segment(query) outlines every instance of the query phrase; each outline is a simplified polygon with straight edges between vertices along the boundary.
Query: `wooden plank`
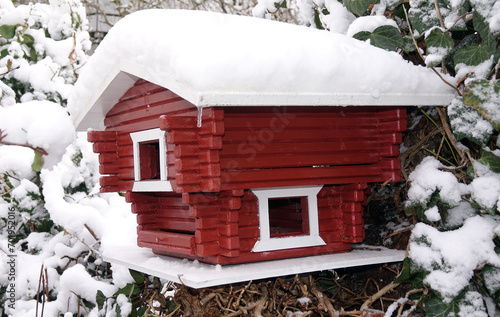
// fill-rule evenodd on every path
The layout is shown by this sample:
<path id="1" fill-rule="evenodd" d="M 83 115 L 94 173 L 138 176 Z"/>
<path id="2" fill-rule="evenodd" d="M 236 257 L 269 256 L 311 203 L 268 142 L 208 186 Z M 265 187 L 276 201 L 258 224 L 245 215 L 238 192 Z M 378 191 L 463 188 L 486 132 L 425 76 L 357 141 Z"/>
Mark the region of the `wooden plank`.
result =
<path id="1" fill-rule="evenodd" d="M 374 117 L 373 114 L 345 116 L 335 113 L 320 113 L 313 116 L 305 116 L 305 114 L 299 114 L 293 118 L 289 118 L 281 119 L 271 114 L 267 116 L 255 116 L 251 113 L 244 117 L 231 117 L 230 115 L 226 115 L 225 120 L 225 125 L 226 131 L 240 130 L 249 128 L 256 129 L 267 129 L 274 130 L 291 129 L 317 127 L 323 127 L 329 129 L 372 127 L 377 125 L 377 117 Z"/>
<path id="2" fill-rule="evenodd" d="M 105 187 L 112 186 L 110 187 L 118 186 L 119 180 L 120 179 L 116 176 L 101 176 L 99 180 L 99 181 L 101 187 Z"/>
<path id="3" fill-rule="evenodd" d="M 211 242 L 213 243 L 200 244 L 196 244 L 196 254 L 201 257 L 211 256 L 215 256 L 219 254 L 220 248 L 219 244 L 216 242 Z"/>
<path id="4" fill-rule="evenodd" d="M 103 153 L 99 154 L 98 158 L 99 164 L 113 163 L 117 163 L 118 159 L 118 156 L 116 152 L 112 153 Z"/>
<path id="5" fill-rule="evenodd" d="M 116 153 L 117 149 L 117 147 L 116 142 L 99 142 L 93 144 L 93 151 L 96 153 Z"/>
<path id="6" fill-rule="evenodd" d="M 219 240 L 219 235 L 217 230 L 197 230 L 195 233 L 195 243 L 200 244 L 208 243 L 211 242 L 215 242 Z"/>
<path id="7" fill-rule="evenodd" d="M 136 102 L 138 106 L 128 111 L 117 114 L 108 114 L 104 120 L 105 127 L 111 127 L 134 121 L 155 118 L 158 120 L 158 127 L 160 116 L 173 110 L 185 109 L 189 109 L 193 107 L 193 105 L 184 99 L 179 98 L 167 100 L 156 98 L 154 95 Z M 196 127 L 195 123 L 194 127 Z"/>
<path id="8" fill-rule="evenodd" d="M 149 92 L 156 90 L 165 90 L 165 88 L 147 81 L 139 80 L 121 97 L 121 100 L 124 100 L 134 98 L 147 94 Z"/>
<path id="9" fill-rule="evenodd" d="M 115 142 L 117 137 L 117 133 L 114 131 L 88 131 L 87 134 L 87 140 L 92 143 L 96 142 L 100 142 L 111 141 Z"/>
<path id="10" fill-rule="evenodd" d="M 281 131 L 270 131 L 270 133 L 264 133 L 266 130 L 254 131 L 234 131 L 226 130 L 223 140 L 224 143 L 228 142 L 233 143 L 248 142 L 254 140 L 254 143 L 264 145 L 276 141 L 287 141 L 294 142 L 310 140 L 319 141 L 334 140 L 338 141 L 345 140 L 373 140 L 377 139 L 376 128 L 344 129 L 315 129 L 311 128 L 306 130 L 296 129 L 289 129 Z"/>
<path id="11" fill-rule="evenodd" d="M 161 229 L 169 231 L 190 232 L 194 233 L 195 231 L 195 220 L 183 219 L 162 218 L 158 218 L 156 222 L 156 225 Z"/>
<path id="12" fill-rule="evenodd" d="M 239 143 L 225 143 L 221 151 L 221 157 L 235 155 L 250 154 L 257 151 L 260 154 L 279 154 L 290 153 L 294 154 L 303 153 L 315 153 L 319 154 L 334 153 L 341 151 L 353 152 L 358 151 L 366 151 L 377 150 L 380 146 L 379 140 L 362 140 L 360 139 L 347 142 L 330 140 L 322 141 L 290 142 L 287 139 L 281 142 L 275 141 L 272 142 L 272 146 L 264 146 L 252 143 L 247 140 Z"/>
<path id="13" fill-rule="evenodd" d="M 309 168 L 277 169 L 247 170 L 235 171 L 234 173 L 228 172 L 230 174 L 232 182 L 236 183 L 245 182 L 261 182 L 283 180 L 294 180 L 317 179 L 340 178 L 364 179 L 368 176 L 378 176 L 381 171 L 380 167 L 373 165 L 360 165 L 358 166 L 340 166 Z"/>
<path id="14" fill-rule="evenodd" d="M 116 175 L 118 172 L 118 164 L 100 164 L 99 167 L 99 173 L 102 175 L 111 174 Z"/>
<path id="15" fill-rule="evenodd" d="M 194 248 L 184 248 L 175 246 L 156 243 L 143 241 L 140 239 L 138 239 L 138 246 L 140 247 L 152 249 L 155 251 L 160 251 L 169 252 L 175 254 L 179 256 L 193 256 L 195 255 Z"/>
<path id="16" fill-rule="evenodd" d="M 267 156 L 258 154 L 254 157 L 242 156 L 239 157 L 235 156 L 227 158 L 221 156 L 220 163 L 223 168 L 232 164 L 237 165 L 239 169 L 270 168 L 301 167 L 307 166 L 330 165 L 348 165 L 371 164 L 379 162 L 381 156 L 376 152 L 364 152 L 350 152 L 330 154 L 300 154 L 286 153 L 286 155 L 273 155 Z"/>

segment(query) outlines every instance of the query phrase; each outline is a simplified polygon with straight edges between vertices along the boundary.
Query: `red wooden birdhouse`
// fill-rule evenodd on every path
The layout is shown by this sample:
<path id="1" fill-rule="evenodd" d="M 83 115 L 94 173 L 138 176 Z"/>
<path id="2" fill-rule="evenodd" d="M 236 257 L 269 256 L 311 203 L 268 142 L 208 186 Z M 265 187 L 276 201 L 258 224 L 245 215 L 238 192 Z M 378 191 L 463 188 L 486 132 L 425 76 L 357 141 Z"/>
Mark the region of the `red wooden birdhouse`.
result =
<path id="1" fill-rule="evenodd" d="M 137 215 L 138 245 L 152 249 L 157 254 L 193 259 L 216 264 L 231 264 L 348 251 L 352 244 L 364 241 L 363 208 L 370 182 L 400 181 L 399 147 L 406 124 L 405 106 L 447 104 L 454 96 L 442 81 L 424 68 L 408 64 L 397 55 L 341 35 L 271 21 L 203 12 L 157 10 L 136 13 L 122 20 L 109 34 L 83 71 L 69 106 L 80 129 L 95 128 L 87 133 L 99 156 L 101 192 L 123 192 Z M 134 31 L 142 34 L 138 43 L 122 41 L 123 36 L 133 37 Z M 147 31 L 160 28 L 162 37 Z"/>

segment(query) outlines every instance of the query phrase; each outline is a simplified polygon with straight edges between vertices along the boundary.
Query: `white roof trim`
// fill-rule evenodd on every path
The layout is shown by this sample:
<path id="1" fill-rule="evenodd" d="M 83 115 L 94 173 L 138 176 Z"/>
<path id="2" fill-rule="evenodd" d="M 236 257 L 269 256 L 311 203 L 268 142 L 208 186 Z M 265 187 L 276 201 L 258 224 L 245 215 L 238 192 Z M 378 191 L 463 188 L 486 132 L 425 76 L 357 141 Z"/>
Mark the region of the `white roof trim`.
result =
<path id="1" fill-rule="evenodd" d="M 116 104 L 126 91 L 132 87 L 139 78 L 146 80 L 170 90 L 199 108 L 214 106 L 383 106 L 419 106 L 448 105 L 455 96 L 449 93 L 437 94 L 382 94 L 378 95 L 345 93 L 334 92 L 330 93 L 309 92 L 279 92 L 273 93 L 241 90 L 229 92 L 223 91 L 197 91 L 187 84 L 182 83 L 176 80 L 169 74 L 161 73 L 137 63 L 127 60 L 120 60 L 87 102 L 80 113 L 75 117 L 74 122 L 78 130 L 84 130 L 90 128 L 104 130 L 104 119 L 108 111 Z"/>

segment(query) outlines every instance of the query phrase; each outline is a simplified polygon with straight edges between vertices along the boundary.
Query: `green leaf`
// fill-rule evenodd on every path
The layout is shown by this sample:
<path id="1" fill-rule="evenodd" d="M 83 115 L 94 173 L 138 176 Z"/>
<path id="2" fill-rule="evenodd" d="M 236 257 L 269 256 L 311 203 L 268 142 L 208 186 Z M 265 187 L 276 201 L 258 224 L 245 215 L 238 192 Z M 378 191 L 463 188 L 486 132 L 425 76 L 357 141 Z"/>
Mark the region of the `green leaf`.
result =
<path id="1" fill-rule="evenodd" d="M 29 34 L 24 34 L 22 38 L 23 38 L 22 43 L 27 45 L 31 45 L 34 44 L 35 40 L 33 36 Z"/>
<path id="2" fill-rule="evenodd" d="M 363 41 L 369 40 L 372 34 L 373 33 L 371 33 L 367 31 L 362 31 L 353 35 L 353 38 Z"/>
<path id="3" fill-rule="evenodd" d="M 115 296 L 121 294 L 123 294 L 130 298 L 133 295 L 137 295 L 140 293 L 140 289 L 136 284 L 128 283 L 126 286 L 120 289 L 116 292 L 114 294 Z"/>
<path id="4" fill-rule="evenodd" d="M 435 66 L 442 62 L 448 55 L 454 47 L 454 41 L 450 33 L 444 33 L 440 28 L 434 28 L 425 39 L 427 46 L 427 53 L 426 64 L 431 67 Z"/>
<path id="5" fill-rule="evenodd" d="M 1 25 L 0 28 L 0 35 L 7 39 L 12 39 L 15 35 L 17 27 L 17 25 Z"/>
<path id="6" fill-rule="evenodd" d="M 32 164 L 32 170 L 36 172 L 40 172 L 43 165 L 43 153 L 42 153 L 39 151 L 34 151 L 35 154 L 33 163 Z"/>
<path id="7" fill-rule="evenodd" d="M 106 297 L 101 290 L 98 290 L 96 296 L 96 302 L 98 306 L 99 311 L 100 310 L 104 307 L 104 303 L 105 303 L 107 299 Z"/>
<path id="8" fill-rule="evenodd" d="M 492 171 L 496 173 L 500 173 L 500 157 L 496 155 L 489 151 L 481 150 L 481 156 L 478 160 L 478 162 L 485 165 L 489 165 L 489 166 Z"/>
<path id="9" fill-rule="evenodd" d="M 398 48 L 403 47 L 404 43 L 403 37 L 398 29 L 392 26 L 385 25 L 377 28 L 372 33 L 364 31 L 357 33 L 353 37 L 360 40 L 370 40 L 370 44 L 383 49 L 387 50 L 394 51 Z"/>
<path id="10" fill-rule="evenodd" d="M 285 8 L 287 8 L 287 4 L 285 0 L 282 1 L 274 2 L 274 5 L 276 9 Z"/>
<path id="11" fill-rule="evenodd" d="M 492 34 L 488 23 L 477 10 L 473 12 L 473 22 L 474 28 L 479 34 L 482 40 L 482 44 L 489 53 L 492 54 L 496 51 L 496 35 Z M 497 33 L 498 36 L 498 32 Z"/>
<path id="12" fill-rule="evenodd" d="M 433 317 L 444 317 L 457 316 L 460 311 L 460 302 L 464 296 L 463 290 L 459 295 L 450 302 L 446 304 L 441 297 L 434 292 L 430 292 L 429 295 L 430 299 L 425 303 L 426 316 Z"/>
<path id="13" fill-rule="evenodd" d="M 380 3 L 380 0 L 344 0 L 344 5 L 350 12 L 359 17 L 360 16 L 370 15 L 369 6 L 372 4 L 376 4 Z"/>
<path id="14" fill-rule="evenodd" d="M 406 283 L 410 282 L 412 276 L 411 271 L 411 259 L 407 257 L 403 260 L 403 269 L 399 275 L 394 281 L 394 283 L 400 284 L 401 283 Z"/>
<path id="15" fill-rule="evenodd" d="M 137 271 L 130 269 L 129 268 L 129 272 L 136 283 L 136 284 L 141 285 L 144 283 L 145 279 L 143 274 Z"/>
<path id="16" fill-rule="evenodd" d="M 448 32 L 446 33 L 442 31 L 442 30 L 438 28 L 434 28 L 429 34 L 426 38 L 425 41 L 427 45 L 427 47 L 436 47 L 445 48 L 451 50 L 454 46 L 454 41 L 450 33 Z"/>
<path id="17" fill-rule="evenodd" d="M 456 51 L 453 57 L 453 60 L 456 65 L 463 63 L 468 66 L 476 66 L 480 64 L 490 58 L 492 54 L 489 49 L 484 46 L 480 44 L 481 45 L 476 45 L 466 46 L 461 48 Z"/>

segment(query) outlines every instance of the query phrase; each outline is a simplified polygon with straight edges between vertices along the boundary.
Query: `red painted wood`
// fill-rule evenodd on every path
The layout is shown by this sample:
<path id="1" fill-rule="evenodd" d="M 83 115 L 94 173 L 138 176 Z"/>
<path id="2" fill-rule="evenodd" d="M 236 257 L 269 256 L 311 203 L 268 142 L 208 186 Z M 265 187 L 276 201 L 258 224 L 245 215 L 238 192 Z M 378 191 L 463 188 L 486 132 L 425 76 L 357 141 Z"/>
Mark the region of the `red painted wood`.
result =
<path id="1" fill-rule="evenodd" d="M 117 136 L 115 131 L 111 131 L 113 132 L 103 131 L 88 131 L 87 134 L 87 140 L 92 143 L 96 142 L 115 141 Z"/>
<path id="2" fill-rule="evenodd" d="M 107 175 L 101 178 L 101 191 L 126 191 L 127 201 L 132 202 L 132 211 L 138 215 L 138 245 L 153 248 L 154 252 L 195 259 L 211 263 L 227 264 L 348 251 L 352 242 L 360 242 L 364 238 L 362 207 L 366 202 L 366 185 L 360 183 L 400 179 L 399 147 L 406 124 L 405 108 L 389 107 L 233 107 L 202 109 L 202 126 L 198 128 L 198 109 L 169 90 L 140 79 L 108 113 L 105 120 L 106 132 L 93 131 L 87 135 L 99 157 L 101 173 Z M 259 236 L 258 201 L 249 188 L 284 187 L 302 185 L 325 185 L 318 195 L 318 214 L 321 236 L 328 244 L 324 246 L 267 252 L 251 252 Z M 176 193 L 130 193 L 134 180 L 133 151 L 130 133 L 158 127 L 166 131 L 168 176 Z M 296 215 L 286 209 L 277 209 L 271 220 L 271 226 L 284 234 L 291 231 L 308 232 L 306 210 Z M 157 167 L 145 154 L 141 159 L 145 178 L 151 174 L 144 170 L 144 166 Z M 158 159 L 158 154 L 148 155 Z"/>

